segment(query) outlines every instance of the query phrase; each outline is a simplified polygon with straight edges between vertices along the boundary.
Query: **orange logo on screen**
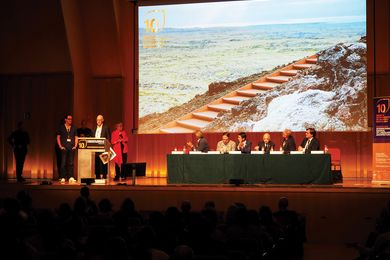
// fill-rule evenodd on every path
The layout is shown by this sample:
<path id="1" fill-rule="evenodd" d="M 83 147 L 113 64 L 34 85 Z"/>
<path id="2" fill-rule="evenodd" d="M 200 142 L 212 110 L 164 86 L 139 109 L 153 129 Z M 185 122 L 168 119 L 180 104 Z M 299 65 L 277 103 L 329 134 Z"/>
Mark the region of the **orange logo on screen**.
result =
<path id="1" fill-rule="evenodd" d="M 384 99 L 379 99 L 376 104 L 377 112 L 379 114 L 384 114 L 388 112 L 390 108 L 389 103 L 390 105 L 390 99 L 388 98 L 382 98 Z"/>
<path id="2" fill-rule="evenodd" d="M 147 12 L 146 17 L 147 17 L 144 21 L 146 28 L 146 32 L 151 33 L 157 33 L 163 31 L 164 27 L 165 27 L 166 17 L 165 10 L 151 10 Z"/>

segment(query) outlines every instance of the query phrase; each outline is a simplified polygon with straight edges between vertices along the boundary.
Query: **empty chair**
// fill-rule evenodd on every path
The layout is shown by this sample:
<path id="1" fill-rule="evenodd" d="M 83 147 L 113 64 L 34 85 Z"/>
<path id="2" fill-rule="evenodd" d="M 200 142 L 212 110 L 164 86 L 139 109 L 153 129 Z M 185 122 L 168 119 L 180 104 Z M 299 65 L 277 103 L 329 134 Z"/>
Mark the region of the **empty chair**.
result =
<path id="1" fill-rule="evenodd" d="M 342 171 L 341 166 L 341 152 L 339 148 L 328 148 L 328 151 L 331 155 L 331 169 L 333 181 L 333 183 L 342 183 L 343 181 Z"/>

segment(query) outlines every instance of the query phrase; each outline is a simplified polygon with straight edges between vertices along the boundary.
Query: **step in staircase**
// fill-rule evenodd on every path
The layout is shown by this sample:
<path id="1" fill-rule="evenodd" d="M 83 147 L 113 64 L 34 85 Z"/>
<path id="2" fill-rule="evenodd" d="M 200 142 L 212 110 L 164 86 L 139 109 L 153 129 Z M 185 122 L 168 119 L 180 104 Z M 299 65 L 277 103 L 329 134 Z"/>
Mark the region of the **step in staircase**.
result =
<path id="1" fill-rule="evenodd" d="M 272 73 L 264 76 L 255 81 L 244 86 L 210 103 L 165 125 L 160 129 L 160 133 L 192 133 L 205 127 L 217 118 L 219 114 L 229 111 L 241 103 L 254 97 L 259 94 L 272 89 L 288 81 L 302 70 L 308 69 L 317 63 L 317 57 L 314 55 L 298 61 L 283 68 L 279 69 Z"/>

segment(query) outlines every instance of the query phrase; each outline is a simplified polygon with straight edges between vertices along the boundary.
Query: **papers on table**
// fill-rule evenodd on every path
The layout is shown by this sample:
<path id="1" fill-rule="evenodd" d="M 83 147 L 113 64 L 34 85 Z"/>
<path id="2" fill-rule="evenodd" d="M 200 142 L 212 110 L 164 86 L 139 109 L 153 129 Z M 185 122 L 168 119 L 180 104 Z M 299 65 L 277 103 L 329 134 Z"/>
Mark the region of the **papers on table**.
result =
<path id="1" fill-rule="evenodd" d="M 184 154 L 184 151 L 172 151 L 171 154 Z"/>
<path id="2" fill-rule="evenodd" d="M 324 154 L 324 151 L 311 151 L 311 154 Z"/>
<path id="3" fill-rule="evenodd" d="M 299 154 L 304 154 L 304 152 L 302 151 L 290 151 L 290 154 L 294 155 Z"/>
<path id="4" fill-rule="evenodd" d="M 200 151 L 190 151 L 189 154 L 205 154 Z"/>
<path id="5" fill-rule="evenodd" d="M 264 154 L 264 151 L 251 151 L 251 154 Z"/>

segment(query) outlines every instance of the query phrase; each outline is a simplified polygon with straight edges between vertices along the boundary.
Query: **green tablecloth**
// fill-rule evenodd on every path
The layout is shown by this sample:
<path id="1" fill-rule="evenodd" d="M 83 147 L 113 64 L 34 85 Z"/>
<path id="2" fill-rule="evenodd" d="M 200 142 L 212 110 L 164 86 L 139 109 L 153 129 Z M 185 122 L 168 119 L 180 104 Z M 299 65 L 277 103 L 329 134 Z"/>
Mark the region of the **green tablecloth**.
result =
<path id="1" fill-rule="evenodd" d="M 243 179 L 245 183 L 249 184 L 262 183 L 285 184 L 332 184 L 331 169 L 331 158 L 329 154 L 278 155 L 262 155 L 240 154 L 224 154 L 218 155 L 214 154 L 190 155 L 175 155 L 167 155 L 168 184 L 224 184 L 229 182 L 229 179 Z"/>

